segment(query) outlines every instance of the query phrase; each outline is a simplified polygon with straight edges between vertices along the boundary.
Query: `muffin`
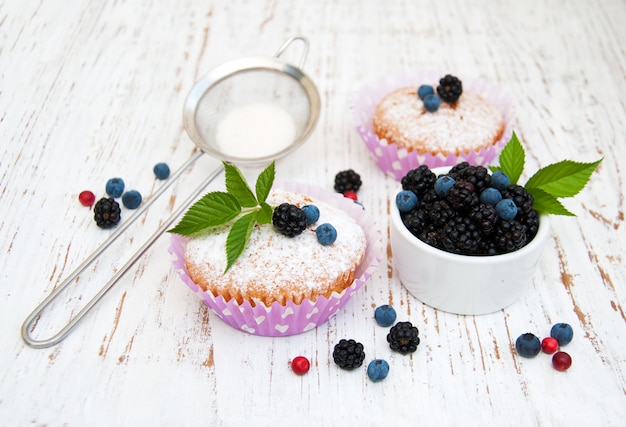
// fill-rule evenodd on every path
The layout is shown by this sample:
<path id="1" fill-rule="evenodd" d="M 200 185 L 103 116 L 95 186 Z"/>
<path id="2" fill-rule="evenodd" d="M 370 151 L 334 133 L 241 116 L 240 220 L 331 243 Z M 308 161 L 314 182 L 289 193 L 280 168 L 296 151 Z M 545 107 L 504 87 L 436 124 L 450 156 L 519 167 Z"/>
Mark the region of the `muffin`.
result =
<path id="1" fill-rule="evenodd" d="M 441 154 L 445 156 L 452 154 L 457 156 L 461 153 L 489 148 L 499 141 L 504 130 L 504 124 L 502 114 L 493 104 L 475 92 L 465 90 L 457 101 L 452 103 L 441 102 L 437 111 L 429 112 L 424 106 L 424 102 L 417 96 L 417 87 L 406 87 L 395 90 L 383 98 L 376 108 L 373 119 L 373 130 L 380 140 L 384 139 L 400 148 L 434 155 Z"/>
<path id="2" fill-rule="evenodd" d="M 354 219 L 344 211 L 305 195 L 274 189 L 267 200 L 270 205 L 275 206 L 285 202 L 297 206 L 314 205 L 319 209 L 320 215 L 316 223 L 307 227 L 301 234 L 290 238 L 278 232 L 272 224 L 256 225 L 244 252 L 234 265 L 224 274 L 227 263 L 225 248 L 229 227 L 223 227 L 193 238 L 188 242 L 185 257 L 185 263 L 190 276 L 204 291 L 209 291 L 215 296 L 220 295 L 226 300 L 235 299 L 239 305 L 248 300 L 252 306 L 262 303 L 269 307 L 275 302 L 284 306 L 288 300 L 300 304 L 305 298 L 315 302 L 319 296 L 330 297 L 334 291 L 339 293 L 352 284 L 355 270 L 364 258 L 366 243 L 364 232 Z M 332 224 L 337 231 L 337 238 L 333 244 L 325 246 L 318 242 L 314 227 L 325 223 Z"/>
<path id="3" fill-rule="evenodd" d="M 318 221 L 310 225 L 298 236 L 291 238 L 278 233 L 271 224 L 256 225 L 245 250 L 225 274 L 226 259 L 224 247 L 227 233 L 227 229 L 218 229 L 213 232 L 188 238 L 172 234 L 170 251 L 174 256 L 174 265 L 183 281 L 226 323 L 248 333 L 266 336 L 286 336 L 309 331 L 325 322 L 350 300 L 352 295 L 365 283 L 382 258 L 380 234 L 372 220 L 360 206 L 336 193 L 308 186 L 287 183 L 281 185 L 282 190 L 272 190 L 267 201 L 273 206 L 285 202 L 300 206 L 313 204 L 318 207 L 320 214 Z M 324 223 L 331 223 L 337 231 L 337 239 L 326 247 L 318 242 L 314 229 Z"/>
<path id="4" fill-rule="evenodd" d="M 457 75 L 461 81 L 463 90 L 458 100 L 451 102 L 441 100 L 438 110 L 430 113 L 416 92 L 421 85 L 430 85 L 435 93 L 440 80 L 446 74 L 436 71 L 417 71 L 388 76 L 357 91 L 351 100 L 351 107 L 357 131 L 379 168 L 399 181 L 410 171 L 424 164 L 431 168 L 454 165 L 464 161 L 474 165 L 488 165 L 495 159 L 512 134 L 513 124 L 513 111 L 510 98 L 502 93 L 497 86 L 478 79 Z"/>

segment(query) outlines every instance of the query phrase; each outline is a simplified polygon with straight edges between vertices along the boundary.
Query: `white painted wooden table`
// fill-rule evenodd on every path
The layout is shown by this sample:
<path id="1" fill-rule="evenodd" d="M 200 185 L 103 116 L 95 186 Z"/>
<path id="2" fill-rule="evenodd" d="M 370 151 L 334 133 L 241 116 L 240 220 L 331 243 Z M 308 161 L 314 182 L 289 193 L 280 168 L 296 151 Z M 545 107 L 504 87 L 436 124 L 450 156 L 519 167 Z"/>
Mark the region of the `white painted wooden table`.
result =
<path id="1" fill-rule="evenodd" d="M 436 1 L 137 1 L 114 2 L 9 0 L 0 4 L 0 286 L 0 426 L 284 425 L 626 425 L 626 272 L 624 258 L 626 86 L 626 3 L 622 0 Z M 348 109 L 350 95 L 362 85 L 391 72 L 428 68 L 459 71 L 496 83 L 515 100 L 518 132 L 528 152 L 527 171 L 566 158 L 582 161 L 606 158 L 586 189 L 565 204 L 577 217 L 556 219 L 532 288 L 515 305 L 495 314 L 477 317 L 446 314 L 423 305 L 404 290 L 394 272 L 390 250 L 374 276 L 349 304 L 327 323 L 306 334 L 277 339 L 252 336 L 227 327 L 192 295 L 171 268 L 167 236 L 160 238 L 121 281 L 61 344 L 45 349 L 30 349 L 20 338 L 20 326 L 29 312 L 111 233 L 95 227 L 91 211 L 77 203 L 78 192 L 89 188 L 102 197 L 106 180 L 117 175 L 148 198 L 158 187 L 151 166 L 163 160 L 176 170 L 196 149 L 182 128 L 182 104 L 193 83 L 212 67 L 237 57 L 272 53 L 294 32 L 308 35 L 312 47 L 304 69 L 319 87 L 324 107 L 317 129 L 304 146 L 277 164 L 278 177 L 332 188 L 334 173 L 352 167 L 365 182 L 358 197 L 378 222 L 387 245 L 389 197 L 396 183 L 377 169 L 355 131 Z M 219 161 L 204 155 L 65 295 L 36 326 L 32 334 L 43 336 L 65 322 L 176 208 Z M 555 322 L 571 323 L 576 337 L 567 347 L 574 364 L 567 373 L 554 370 L 547 355 L 522 360 L 512 348 L 516 336 L 528 331 L 544 337 Z M 373 322 L 373 307 L 392 302 L 402 318 L 418 325 L 423 342 L 412 356 L 391 353 L 385 340 L 386 331 Z M 339 370 L 330 358 L 334 344 L 344 336 L 364 343 L 367 359 L 386 358 L 392 367 L 388 379 L 377 384 L 368 380 L 364 369 L 352 373 Z M 289 361 L 299 354 L 312 360 L 311 372 L 301 378 L 290 371 Z"/>

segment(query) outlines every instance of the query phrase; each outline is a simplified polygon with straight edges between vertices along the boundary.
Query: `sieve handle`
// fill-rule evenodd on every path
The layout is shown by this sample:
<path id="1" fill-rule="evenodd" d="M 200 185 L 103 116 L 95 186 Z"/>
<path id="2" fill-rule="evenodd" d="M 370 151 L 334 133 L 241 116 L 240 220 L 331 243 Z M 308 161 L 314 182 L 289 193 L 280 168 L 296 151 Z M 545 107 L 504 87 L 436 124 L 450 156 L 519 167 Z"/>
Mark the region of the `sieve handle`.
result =
<path id="1" fill-rule="evenodd" d="M 160 236 L 170 227 L 173 222 L 204 190 L 223 170 L 223 165 L 216 168 L 202 184 L 189 197 L 138 250 L 126 263 L 100 290 L 60 331 L 50 338 L 38 340 L 32 337 L 31 333 L 46 307 L 52 303 L 68 285 L 72 282 L 108 248 L 141 214 L 155 200 L 194 162 L 204 153 L 200 150 L 196 155 L 192 156 L 150 199 L 146 201 L 140 210 L 127 220 L 95 251 L 72 273 L 41 302 L 37 307 L 25 320 L 22 326 L 21 335 L 26 344 L 34 348 L 46 348 L 59 343 L 67 336 L 76 325 L 102 298 L 136 262 Z"/>
<path id="2" fill-rule="evenodd" d="M 308 54 L 309 48 L 309 41 L 304 35 L 296 34 L 287 39 L 284 43 L 278 50 L 274 56 L 278 58 L 288 47 L 292 43 L 296 40 L 300 40 L 303 42 L 304 46 L 303 50 L 302 55 L 298 64 L 298 68 L 302 69 L 306 60 Z"/>

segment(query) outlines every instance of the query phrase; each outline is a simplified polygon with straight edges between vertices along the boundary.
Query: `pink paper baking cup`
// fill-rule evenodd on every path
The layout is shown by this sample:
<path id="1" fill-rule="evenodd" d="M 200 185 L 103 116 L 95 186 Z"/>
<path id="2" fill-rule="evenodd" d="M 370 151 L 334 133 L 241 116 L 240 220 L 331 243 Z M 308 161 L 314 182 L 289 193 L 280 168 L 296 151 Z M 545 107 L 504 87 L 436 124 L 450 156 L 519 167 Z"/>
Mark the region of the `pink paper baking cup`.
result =
<path id="1" fill-rule="evenodd" d="M 169 250 L 175 270 L 184 283 L 223 321 L 234 328 L 256 335 L 265 336 L 287 336 L 307 332 L 324 323 L 341 309 L 372 275 L 382 259 L 382 247 L 381 234 L 372 218 L 357 204 L 337 193 L 307 185 L 290 183 L 279 183 L 275 187 L 308 195 L 313 198 L 331 204 L 344 210 L 354 217 L 365 233 L 367 244 L 364 260 L 355 272 L 355 282 L 341 293 L 334 293 L 330 298 L 320 297 L 316 301 L 304 300 L 300 305 L 289 301 L 286 306 L 276 303 L 267 308 L 263 303 L 253 307 L 248 301 L 240 305 L 234 300 L 227 301 L 221 296 L 216 297 L 210 292 L 203 291 L 189 276 L 183 259 L 188 238 L 172 234 Z"/>
<path id="2" fill-rule="evenodd" d="M 512 135 L 514 123 L 514 113 L 511 99 L 501 92 L 499 88 L 480 79 L 463 76 L 459 73 L 452 73 L 462 80 L 464 89 L 470 90 L 479 94 L 488 100 L 502 112 L 504 124 L 504 130 L 500 140 L 489 148 L 448 155 L 440 154 L 420 153 L 397 147 L 396 143 L 388 143 L 384 140 L 381 141 L 373 131 L 373 117 L 376 106 L 384 97 L 395 89 L 411 86 L 417 87 L 422 84 L 434 84 L 447 73 L 431 70 L 423 70 L 412 72 L 406 72 L 390 75 L 360 89 L 353 96 L 350 104 L 356 129 L 380 169 L 389 174 L 399 181 L 409 171 L 425 164 L 431 168 L 445 166 L 452 166 L 461 162 L 466 161 L 474 165 L 489 165 L 495 160 Z"/>

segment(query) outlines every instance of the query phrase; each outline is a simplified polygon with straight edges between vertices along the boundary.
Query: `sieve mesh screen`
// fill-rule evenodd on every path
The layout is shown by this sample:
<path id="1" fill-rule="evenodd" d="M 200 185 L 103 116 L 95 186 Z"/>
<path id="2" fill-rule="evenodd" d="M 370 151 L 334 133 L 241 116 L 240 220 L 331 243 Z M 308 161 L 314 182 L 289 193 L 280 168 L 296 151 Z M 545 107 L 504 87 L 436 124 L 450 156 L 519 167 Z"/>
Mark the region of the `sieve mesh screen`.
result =
<path id="1" fill-rule="evenodd" d="M 300 138 L 305 132 L 311 116 L 311 107 L 308 95 L 301 83 L 295 78 L 284 72 L 268 69 L 249 69 L 236 72 L 215 83 L 206 90 L 199 99 L 194 116 L 195 125 L 202 140 L 201 149 L 211 151 L 220 151 L 216 136 L 219 123 L 233 110 L 255 104 L 266 104 L 281 108 L 289 114 L 294 121 L 296 139 Z"/>

